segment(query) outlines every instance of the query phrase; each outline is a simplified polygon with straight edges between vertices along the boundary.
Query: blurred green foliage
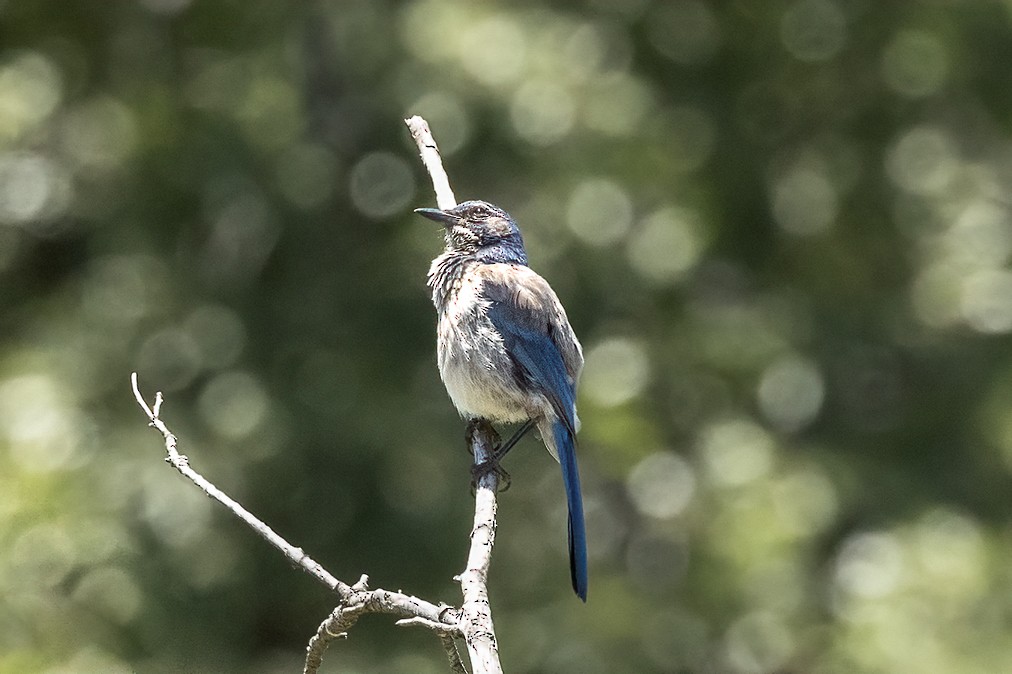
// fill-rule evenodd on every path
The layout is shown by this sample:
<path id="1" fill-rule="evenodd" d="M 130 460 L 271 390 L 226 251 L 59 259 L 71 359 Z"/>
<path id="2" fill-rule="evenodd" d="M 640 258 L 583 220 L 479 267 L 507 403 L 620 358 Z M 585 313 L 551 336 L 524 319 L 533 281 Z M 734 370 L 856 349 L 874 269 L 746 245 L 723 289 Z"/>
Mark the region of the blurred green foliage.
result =
<path id="1" fill-rule="evenodd" d="M 367 572 L 374 584 L 456 604 L 471 512 L 463 432 L 438 379 L 425 271 L 442 244 L 437 228 L 409 212 L 434 200 L 401 119 L 417 112 L 431 122 L 458 197 L 493 200 L 519 217 L 533 264 L 559 292 L 588 354 L 581 396 L 581 452 L 592 556 L 590 602 L 583 606 L 568 589 L 561 480 L 551 458 L 531 439 L 509 461 L 514 487 L 504 495 L 490 587 L 504 664 L 510 672 L 1012 672 L 1012 527 L 1008 516 L 1012 454 L 1012 86 L 1012 6 L 1008 2 L 796 0 L 763 3 L 643 0 L 561 2 L 168 0 L 78 2 L 0 1 L 0 545 L 0 672 L 299 672 L 304 645 L 334 599 L 163 464 L 161 443 L 132 401 L 127 376 L 136 369 L 146 392 L 165 391 L 164 416 L 198 469 L 347 582 Z M 432 635 L 371 617 L 328 655 L 327 672 L 443 672 L 446 664 Z"/>

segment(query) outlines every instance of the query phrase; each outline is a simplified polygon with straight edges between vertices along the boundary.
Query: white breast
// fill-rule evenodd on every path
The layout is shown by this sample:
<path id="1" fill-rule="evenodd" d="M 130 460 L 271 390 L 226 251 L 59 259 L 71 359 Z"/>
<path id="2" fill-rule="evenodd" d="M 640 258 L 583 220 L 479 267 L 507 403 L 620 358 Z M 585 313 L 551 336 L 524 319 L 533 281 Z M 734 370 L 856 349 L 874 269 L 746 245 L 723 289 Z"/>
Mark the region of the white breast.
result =
<path id="1" fill-rule="evenodd" d="M 517 389 L 511 378 L 512 364 L 504 349 L 501 337 L 486 315 L 488 304 L 481 296 L 481 281 L 474 275 L 466 275 L 450 293 L 438 323 L 438 363 L 441 377 L 452 401 L 460 414 L 466 417 L 478 417 L 500 422 L 521 422 L 533 416 L 532 401 Z"/>

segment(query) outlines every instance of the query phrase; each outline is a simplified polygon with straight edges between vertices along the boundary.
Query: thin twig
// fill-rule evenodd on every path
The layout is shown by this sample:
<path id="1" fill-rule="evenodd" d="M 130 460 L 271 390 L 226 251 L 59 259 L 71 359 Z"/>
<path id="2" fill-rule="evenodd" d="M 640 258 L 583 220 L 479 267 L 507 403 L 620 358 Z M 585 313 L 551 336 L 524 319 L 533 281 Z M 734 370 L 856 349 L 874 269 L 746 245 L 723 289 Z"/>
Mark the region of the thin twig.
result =
<path id="1" fill-rule="evenodd" d="M 339 594 L 341 603 L 320 626 L 307 647 L 306 674 L 316 674 L 322 662 L 323 654 L 334 639 L 345 636 L 348 629 L 365 613 L 385 613 L 409 619 L 416 618 L 420 624 L 436 630 L 441 640 L 465 636 L 459 624 L 459 612 L 444 605 L 437 605 L 410 595 L 379 589 L 368 589 L 368 577 L 364 575 L 352 586 L 338 580 L 300 549 L 291 545 L 243 507 L 192 468 L 187 457 L 178 452 L 176 437 L 159 417 L 163 400 L 161 392 L 156 394 L 153 406 L 149 406 L 139 389 L 137 374 L 132 372 L 131 383 L 135 399 L 146 415 L 150 423 L 163 437 L 167 454 L 166 461 L 208 495 L 226 507 L 287 557 L 290 561 Z M 451 668 L 455 665 L 451 658 Z"/>
<path id="2" fill-rule="evenodd" d="M 347 630 L 351 628 L 366 607 L 362 604 L 347 606 L 340 606 L 334 609 L 327 619 L 322 622 L 316 633 L 309 641 L 303 674 L 315 674 L 322 664 L 324 655 L 331 641 L 341 638 L 347 638 Z"/>
<path id="3" fill-rule="evenodd" d="M 460 611 L 444 605 L 438 606 L 413 596 L 377 588 L 370 591 L 362 579 L 354 585 L 352 596 L 333 611 L 321 624 L 307 646 L 307 656 L 304 674 L 316 674 L 329 645 L 337 638 L 343 638 L 361 615 L 375 613 L 394 615 L 408 619 L 419 619 L 413 623 L 432 628 L 442 638 L 464 638 L 464 633 L 460 625 Z"/>
<path id="4" fill-rule="evenodd" d="M 443 167 L 440 154 L 427 122 L 424 118 L 416 115 L 404 121 L 417 145 L 422 162 L 430 176 L 432 181 L 438 207 L 443 210 L 452 209 L 457 203 L 446 173 Z"/>
<path id="5" fill-rule="evenodd" d="M 151 426 L 160 432 L 164 438 L 167 455 L 166 459 L 177 471 L 197 485 L 205 494 L 222 504 L 269 543 L 284 554 L 292 563 L 308 573 L 344 599 L 351 596 L 352 588 L 337 579 L 301 549 L 291 545 L 268 526 L 192 468 L 187 457 L 178 452 L 176 437 L 158 416 L 162 403 L 162 396 L 160 392 L 156 393 L 154 409 L 148 406 L 139 389 L 136 371 L 131 376 L 131 382 L 135 398 L 147 415 Z"/>

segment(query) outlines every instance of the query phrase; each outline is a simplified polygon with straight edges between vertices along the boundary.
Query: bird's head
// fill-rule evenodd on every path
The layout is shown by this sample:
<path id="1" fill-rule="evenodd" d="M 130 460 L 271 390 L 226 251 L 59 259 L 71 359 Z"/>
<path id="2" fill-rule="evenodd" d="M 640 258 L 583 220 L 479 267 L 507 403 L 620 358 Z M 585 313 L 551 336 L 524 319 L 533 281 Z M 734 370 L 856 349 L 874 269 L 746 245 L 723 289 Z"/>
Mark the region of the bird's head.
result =
<path id="1" fill-rule="evenodd" d="M 480 261 L 490 263 L 527 264 L 527 257 L 520 231 L 515 221 L 506 211 L 485 201 L 475 200 L 464 202 L 448 210 L 425 208 L 415 209 L 416 213 L 445 225 L 447 252 L 458 252 L 475 255 Z"/>

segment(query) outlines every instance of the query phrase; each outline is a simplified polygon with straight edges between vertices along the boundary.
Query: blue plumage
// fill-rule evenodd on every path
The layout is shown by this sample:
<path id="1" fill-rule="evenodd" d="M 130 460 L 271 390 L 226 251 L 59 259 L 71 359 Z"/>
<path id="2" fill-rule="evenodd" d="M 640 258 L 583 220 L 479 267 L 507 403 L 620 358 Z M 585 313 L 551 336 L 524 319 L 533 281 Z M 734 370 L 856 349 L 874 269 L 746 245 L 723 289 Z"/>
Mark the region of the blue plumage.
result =
<path id="1" fill-rule="evenodd" d="M 582 350 L 559 300 L 546 281 L 527 267 L 527 255 L 516 223 L 504 210 L 482 201 L 469 201 L 447 211 L 419 208 L 417 212 L 446 226 L 446 250 L 434 260 L 428 277 L 438 315 L 437 347 L 440 375 L 457 410 L 466 418 L 511 423 L 534 421 L 549 451 L 560 461 L 567 500 L 571 580 L 576 594 L 586 601 L 588 582 L 585 523 L 575 450 L 578 421 L 575 404 L 575 390 L 583 364 Z"/>
<path id="2" fill-rule="evenodd" d="M 573 589 L 582 600 L 586 601 L 588 586 L 588 567 L 585 523 L 580 482 L 575 452 L 575 438 L 561 423 L 556 422 L 553 429 L 559 459 L 561 466 L 568 507 L 568 537 L 571 579 Z"/>
<path id="3" fill-rule="evenodd" d="M 543 392 L 568 430 L 575 435 L 575 391 L 557 346 L 548 334 L 521 327 L 522 322 L 516 314 L 516 309 L 505 303 L 495 303 L 488 307 L 487 315 L 502 337 L 504 349 L 517 364 L 517 372 L 525 375 L 517 382 L 519 386 Z"/>

